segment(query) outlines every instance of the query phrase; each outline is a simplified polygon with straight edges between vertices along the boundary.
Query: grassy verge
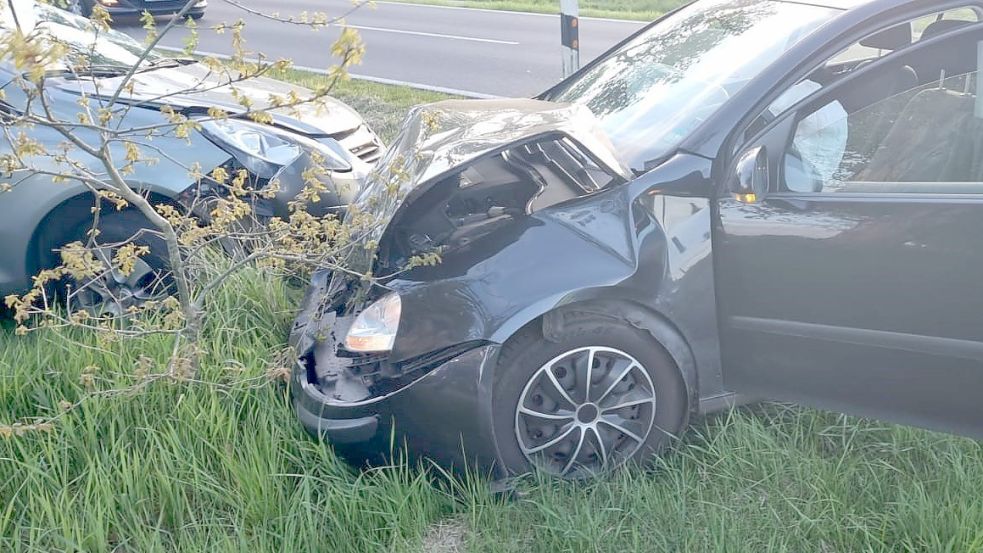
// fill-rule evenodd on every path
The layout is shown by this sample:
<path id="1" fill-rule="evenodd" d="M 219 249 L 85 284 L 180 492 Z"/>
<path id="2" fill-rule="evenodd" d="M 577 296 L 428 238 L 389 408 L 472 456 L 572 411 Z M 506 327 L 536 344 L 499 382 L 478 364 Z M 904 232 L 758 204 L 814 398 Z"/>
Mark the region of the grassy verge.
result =
<path id="1" fill-rule="evenodd" d="M 346 552 L 371 551 L 411 540 L 443 513 L 450 511 L 446 497 L 422 475 L 402 468 L 358 476 L 297 427 L 283 385 L 269 384 L 264 374 L 276 363 L 297 297 L 282 282 L 257 272 L 230 282 L 225 294 L 217 299 L 206 329 L 208 356 L 202 368 L 201 383 L 159 383 L 136 395 L 91 400 L 59 422 L 56 430 L 0 440 L 0 551 L 17 551 L 331 551 Z M 95 367 L 95 386 L 107 390 L 127 386 L 139 356 L 165 359 L 168 344 L 153 338 L 108 345 L 83 335 L 52 330 L 19 339 L 6 332 L 0 338 L 0 420 L 56 411 L 59 400 L 73 401 L 82 394 L 81 380 L 88 367 Z"/>
<path id="2" fill-rule="evenodd" d="M 650 21 L 691 0 L 580 0 L 579 7 L 581 16 L 631 20 Z M 392 0 L 390 1 L 437 5 L 539 13 L 559 14 L 559 1 L 523 0 Z"/>
<path id="3" fill-rule="evenodd" d="M 337 84 L 331 95 L 343 101 L 363 115 L 375 131 L 388 143 L 396 135 L 402 122 L 410 108 L 416 105 L 434 102 L 453 97 L 444 94 L 406 87 L 383 85 L 361 80 L 351 80 Z M 275 76 L 305 86 L 313 86 L 323 81 L 325 77 L 307 72 L 292 70 Z"/>
<path id="4" fill-rule="evenodd" d="M 395 551 L 559 552 L 692 551 L 983 551 L 983 447 L 974 441 L 803 409 L 770 406 L 697 421 L 679 446 L 653 472 L 630 471 L 593 484 L 568 484 L 533 478 L 519 482 L 520 494 L 511 502 L 490 496 L 480 480 L 450 481 L 404 465 L 359 474 L 335 459 L 329 447 L 308 438 L 295 421 L 284 386 L 263 379 L 269 368 L 277 366 L 299 291 L 260 271 L 237 277 L 216 300 L 205 331 L 208 352 L 201 383 L 158 384 L 137 395 L 92 400 L 60 421 L 54 431 L 0 440 L 0 551 L 210 551 Z M 105 390 L 127 384 L 140 355 L 162 359 L 168 346 L 158 338 L 103 344 L 88 336 L 50 329 L 21 339 L 0 327 L 0 423 L 55 410 L 60 399 L 73 400 L 83 394 L 83 373 L 95 366 L 95 385 Z M 367 83 L 348 83 L 336 93 L 361 109 L 390 138 L 401 113 L 412 104 L 441 96 Z"/>

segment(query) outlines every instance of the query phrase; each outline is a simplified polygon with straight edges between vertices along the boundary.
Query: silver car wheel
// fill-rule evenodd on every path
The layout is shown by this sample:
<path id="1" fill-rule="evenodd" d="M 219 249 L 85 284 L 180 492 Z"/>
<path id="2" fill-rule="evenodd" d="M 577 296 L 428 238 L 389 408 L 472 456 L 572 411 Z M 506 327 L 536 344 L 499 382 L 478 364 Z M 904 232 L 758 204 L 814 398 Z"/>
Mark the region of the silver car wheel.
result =
<path id="1" fill-rule="evenodd" d="M 71 311 L 82 310 L 95 317 L 121 317 L 127 314 L 131 307 L 136 307 L 149 300 L 160 299 L 167 296 L 167 286 L 164 275 L 141 258 L 137 258 L 132 271 L 128 274 L 124 274 L 112 266 L 112 260 L 115 252 L 113 248 L 103 247 L 94 251 L 96 257 L 102 262 L 104 269 L 100 274 L 77 283 L 77 287 L 69 291 L 68 304 Z"/>
<path id="2" fill-rule="evenodd" d="M 515 414 L 515 430 L 520 450 L 528 461 L 541 470 L 566 478 L 583 478 L 615 469 L 630 459 L 647 440 L 653 426 L 656 410 L 656 390 L 648 373 L 640 363 L 625 352 L 609 347 L 592 346 L 579 348 L 563 353 L 549 361 L 533 374 L 520 395 Z"/>

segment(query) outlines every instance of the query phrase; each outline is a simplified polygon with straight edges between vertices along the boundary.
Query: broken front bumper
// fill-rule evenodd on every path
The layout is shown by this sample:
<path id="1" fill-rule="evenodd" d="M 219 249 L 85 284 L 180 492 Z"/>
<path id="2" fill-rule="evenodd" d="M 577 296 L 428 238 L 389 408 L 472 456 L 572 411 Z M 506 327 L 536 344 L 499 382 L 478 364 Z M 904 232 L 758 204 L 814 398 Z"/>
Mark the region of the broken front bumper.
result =
<path id="1" fill-rule="evenodd" d="M 498 346 L 487 345 L 470 350 L 441 364 L 399 390 L 363 401 L 350 403 L 331 399 L 331 389 L 322 389 L 313 374 L 301 359 L 295 366 L 290 388 L 298 418 L 308 431 L 336 443 L 353 443 L 366 442 L 378 437 L 388 438 L 392 431 L 412 442 L 413 449 L 442 457 L 454 450 L 459 457 L 462 446 L 484 433 L 478 421 L 482 416 L 478 386 L 485 365 L 493 364 L 498 354 Z M 477 452 L 468 446 L 469 455 Z"/>
<path id="2" fill-rule="evenodd" d="M 300 421 L 309 433 L 335 444 L 381 450 L 376 453 L 387 454 L 391 446 L 403 447 L 412 456 L 432 459 L 445 466 L 492 468 L 500 465 L 492 433 L 491 403 L 492 381 L 500 345 L 479 343 L 463 345 L 399 364 L 405 368 L 397 378 L 378 380 L 369 393 L 352 394 L 352 383 L 364 378 L 349 356 L 339 354 L 338 342 L 354 315 L 337 319 L 333 313 L 315 318 L 319 303 L 326 293 L 326 277 L 323 273 L 315 276 L 291 337 L 291 344 L 298 353 L 290 384 L 293 405 Z"/>
<path id="3" fill-rule="evenodd" d="M 157 0 L 153 2 L 130 2 L 124 0 L 115 2 L 101 1 L 97 3 L 113 17 L 139 17 L 145 10 L 155 16 L 168 16 L 177 14 L 185 6 L 185 0 Z M 188 10 L 186 17 L 201 17 L 208 6 L 207 0 L 201 0 Z"/>

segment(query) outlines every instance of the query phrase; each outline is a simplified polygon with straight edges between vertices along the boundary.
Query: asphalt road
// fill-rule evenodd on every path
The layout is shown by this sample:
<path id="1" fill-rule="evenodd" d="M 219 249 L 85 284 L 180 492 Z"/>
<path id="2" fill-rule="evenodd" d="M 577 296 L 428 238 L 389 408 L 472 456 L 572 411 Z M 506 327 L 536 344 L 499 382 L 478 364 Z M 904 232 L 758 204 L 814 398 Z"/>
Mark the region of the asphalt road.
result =
<path id="1" fill-rule="evenodd" d="M 362 7 L 347 17 L 346 24 L 359 30 L 366 47 L 366 54 L 362 64 L 351 69 L 353 75 L 488 95 L 511 96 L 531 96 L 547 88 L 561 78 L 561 49 L 559 43 L 559 16 L 377 2 L 374 8 Z M 222 0 L 212 0 L 199 28 L 199 51 L 226 54 L 232 51 L 230 34 L 218 35 L 208 26 L 243 19 L 246 23 L 245 37 L 247 50 L 262 53 L 271 58 L 290 58 L 296 65 L 325 69 L 335 62 L 330 55 L 330 46 L 340 31 L 333 29 L 316 31 L 249 14 Z M 641 27 L 642 23 L 587 18 L 581 21 L 581 59 L 584 64 Z M 249 8 L 268 13 L 277 12 L 282 16 L 297 15 L 305 11 L 321 11 L 336 17 L 352 8 L 351 0 L 236 0 Z M 183 29 L 164 38 L 164 45 L 181 47 L 185 33 Z M 144 32 L 136 25 L 119 22 L 117 28 L 141 38 Z"/>

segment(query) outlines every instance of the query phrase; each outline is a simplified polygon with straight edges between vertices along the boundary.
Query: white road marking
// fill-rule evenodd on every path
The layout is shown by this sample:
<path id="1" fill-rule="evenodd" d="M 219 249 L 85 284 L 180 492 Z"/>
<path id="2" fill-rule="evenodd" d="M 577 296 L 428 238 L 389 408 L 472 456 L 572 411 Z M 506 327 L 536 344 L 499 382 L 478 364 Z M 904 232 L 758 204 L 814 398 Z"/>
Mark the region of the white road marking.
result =
<path id="1" fill-rule="evenodd" d="M 416 31 L 403 30 L 387 28 L 348 24 L 345 27 L 361 30 L 383 32 L 439 38 L 497 44 L 508 45 L 519 45 L 519 42 L 473 37 Z"/>

